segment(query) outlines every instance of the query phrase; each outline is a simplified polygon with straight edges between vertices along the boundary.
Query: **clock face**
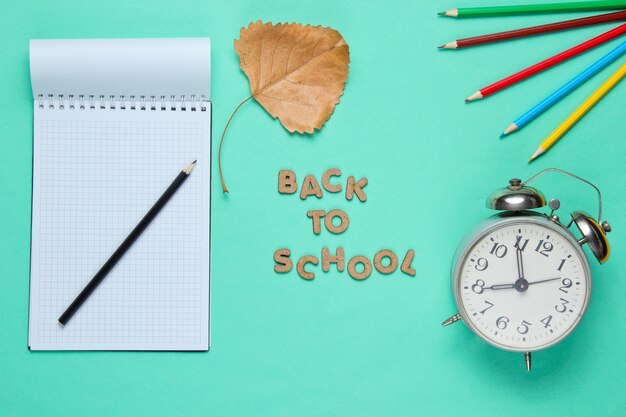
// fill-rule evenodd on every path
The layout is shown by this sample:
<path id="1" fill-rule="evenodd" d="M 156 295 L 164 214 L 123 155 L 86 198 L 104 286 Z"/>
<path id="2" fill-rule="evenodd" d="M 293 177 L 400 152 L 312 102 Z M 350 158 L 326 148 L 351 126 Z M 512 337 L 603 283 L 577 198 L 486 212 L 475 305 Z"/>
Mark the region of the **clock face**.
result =
<path id="1" fill-rule="evenodd" d="M 495 227 L 479 238 L 466 250 L 457 267 L 455 280 L 457 300 L 464 319 L 474 331 L 489 342 L 504 349 L 518 351 L 532 351 L 547 347 L 559 341 L 573 330 L 586 310 L 591 289 L 588 263 L 576 241 L 558 230 L 558 226 L 547 227 L 548 220 L 510 221 Z"/>

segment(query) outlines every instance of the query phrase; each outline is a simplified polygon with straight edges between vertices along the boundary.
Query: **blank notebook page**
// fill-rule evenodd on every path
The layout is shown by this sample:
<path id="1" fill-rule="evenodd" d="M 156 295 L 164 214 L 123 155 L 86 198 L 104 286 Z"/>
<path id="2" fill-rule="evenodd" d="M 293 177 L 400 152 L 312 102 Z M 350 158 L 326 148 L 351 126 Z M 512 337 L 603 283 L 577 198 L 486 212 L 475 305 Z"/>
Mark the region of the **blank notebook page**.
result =
<path id="1" fill-rule="evenodd" d="M 29 345 L 32 350 L 205 350 L 209 349 L 210 176 L 211 168 L 210 45 L 208 39 L 31 41 L 31 73 L 34 97 L 34 145 Z M 57 319 L 121 243 L 185 166 L 197 158 L 197 165 L 187 180 L 94 292 L 65 326 L 58 324 Z"/>

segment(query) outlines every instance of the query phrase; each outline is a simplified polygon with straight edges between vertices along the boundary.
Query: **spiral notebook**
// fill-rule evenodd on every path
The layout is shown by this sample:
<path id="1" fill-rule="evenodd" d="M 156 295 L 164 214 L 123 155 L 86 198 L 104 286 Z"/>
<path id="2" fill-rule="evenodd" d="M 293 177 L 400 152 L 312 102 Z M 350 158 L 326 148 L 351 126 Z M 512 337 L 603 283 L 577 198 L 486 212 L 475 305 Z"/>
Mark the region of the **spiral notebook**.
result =
<path id="1" fill-rule="evenodd" d="M 34 111 L 32 225 L 29 323 L 29 348 L 35 350 L 209 350 L 209 311 L 211 150 L 210 43 L 208 38 L 179 39 L 73 40 L 32 40 L 30 47 L 30 64 Z M 62 327 L 56 320 L 185 166 L 196 158 L 198 163 L 189 178 L 67 325 Z"/>

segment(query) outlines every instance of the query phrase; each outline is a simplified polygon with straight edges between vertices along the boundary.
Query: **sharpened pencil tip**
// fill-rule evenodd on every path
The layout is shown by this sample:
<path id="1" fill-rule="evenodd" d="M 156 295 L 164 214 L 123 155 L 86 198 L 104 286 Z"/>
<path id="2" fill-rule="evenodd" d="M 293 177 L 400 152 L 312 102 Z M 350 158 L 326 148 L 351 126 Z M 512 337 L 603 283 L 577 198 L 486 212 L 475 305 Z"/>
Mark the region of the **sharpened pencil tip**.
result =
<path id="1" fill-rule="evenodd" d="M 504 138 L 506 136 L 504 132 L 502 132 L 499 136 L 500 139 Z"/>
<path id="2" fill-rule="evenodd" d="M 513 123 L 507 127 L 503 132 L 502 135 L 505 136 L 509 134 L 518 130 L 520 128 L 514 123 Z"/>
<path id="3" fill-rule="evenodd" d="M 183 172 L 188 175 L 191 173 L 194 168 L 197 161 L 198 160 L 194 160 L 194 161 L 183 168 L 182 172 Z"/>
<path id="4" fill-rule="evenodd" d="M 444 49 L 457 49 L 458 47 L 458 43 L 457 41 L 453 41 L 440 46 L 437 48 Z"/>
<path id="5" fill-rule="evenodd" d="M 192 164 L 196 164 L 197 160 L 197 159 L 193 161 Z"/>
<path id="6" fill-rule="evenodd" d="M 438 15 L 441 16 L 454 17 L 458 17 L 459 13 L 458 12 L 458 8 L 456 8 L 454 9 L 448 10 L 440 12 L 438 12 Z"/>
<path id="7" fill-rule="evenodd" d="M 540 145 L 535 152 L 530 158 L 528 161 L 529 163 L 545 152 L 545 148 L 544 150 Z"/>
<path id="8" fill-rule="evenodd" d="M 479 90 L 477 91 L 468 97 L 467 96 L 466 102 L 469 102 L 481 99 L 483 98 L 482 92 Z"/>

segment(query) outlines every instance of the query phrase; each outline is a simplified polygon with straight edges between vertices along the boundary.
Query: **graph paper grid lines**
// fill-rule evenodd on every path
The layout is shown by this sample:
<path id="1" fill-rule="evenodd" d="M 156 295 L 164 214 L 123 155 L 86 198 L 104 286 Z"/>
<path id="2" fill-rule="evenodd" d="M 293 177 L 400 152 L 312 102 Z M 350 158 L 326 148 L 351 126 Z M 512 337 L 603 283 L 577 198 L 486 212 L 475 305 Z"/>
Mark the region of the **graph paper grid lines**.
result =
<path id="1" fill-rule="evenodd" d="M 33 197 L 29 347 L 34 350 L 207 350 L 209 346 L 210 194 L 210 108 L 205 112 L 148 110 L 40 108 L 35 103 L 34 120 Z M 188 179 L 67 325 L 62 327 L 56 320 L 150 208 L 185 165 L 196 159 L 198 163 Z"/>

